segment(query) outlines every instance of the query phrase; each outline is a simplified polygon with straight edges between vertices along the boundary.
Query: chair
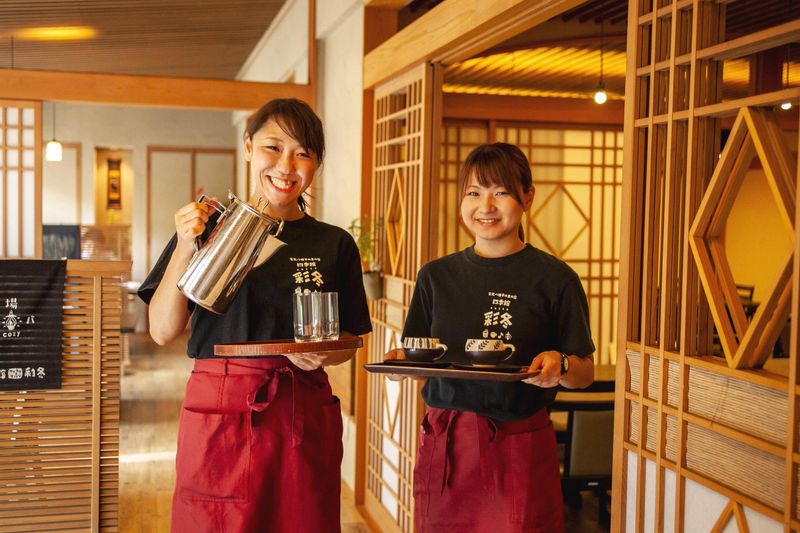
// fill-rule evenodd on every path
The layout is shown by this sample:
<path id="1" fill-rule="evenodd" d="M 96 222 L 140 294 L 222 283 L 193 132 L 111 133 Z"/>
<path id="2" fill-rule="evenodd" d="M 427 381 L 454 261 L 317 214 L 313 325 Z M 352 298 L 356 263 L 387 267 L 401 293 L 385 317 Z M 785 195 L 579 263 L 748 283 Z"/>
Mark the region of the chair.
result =
<path id="1" fill-rule="evenodd" d="M 598 496 L 598 522 L 607 524 L 610 519 L 608 511 L 608 492 L 611 488 L 613 436 L 613 393 L 561 392 L 553 407 L 553 411 L 566 411 L 568 416 L 565 430 L 558 435 L 558 441 L 563 443 L 562 490 L 567 501 L 576 500 L 581 491 L 590 490 Z"/>
<path id="2" fill-rule="evenodd" d="M 736 289 L 739 296 L 743 303 L 751 303 L 753 300 L 754 288 L 756 288 L 752 285 L 735 284 Z"/>

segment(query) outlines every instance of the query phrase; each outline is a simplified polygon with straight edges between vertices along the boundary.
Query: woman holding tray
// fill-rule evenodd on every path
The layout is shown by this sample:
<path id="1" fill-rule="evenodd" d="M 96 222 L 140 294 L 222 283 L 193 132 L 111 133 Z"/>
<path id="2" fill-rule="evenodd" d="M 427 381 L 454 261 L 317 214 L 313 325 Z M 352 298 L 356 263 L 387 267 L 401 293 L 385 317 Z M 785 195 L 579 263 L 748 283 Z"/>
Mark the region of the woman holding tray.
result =
<path id="1" fill-rule="evenodd" d="M 358 251 L 352 237 L 344 230 L 315 220 L 305 213 L 304 191 L 310 186 L 324 156 L 324 137 L 321 122 L 307 104 L 293 99 L 270 100 L 251 117 L 244 134 L 244 154 L 262 197 L 267 200 L 266 214 L 286 221 L 280 238 L 288 244 L 248 274 L 226 313 L 220 316 L 193 304 L 175 287 L 194 252 L 195 237 L 207 237 L 217 219 L 205 203 L 191 202 L 175 212 L 176 233 L 138 293 L 149 304 L 150 334 L 159 345 L 175 339 L 192 319 L 187 355 L 196 359 L 181 411 L 176 462 L 177 472 L 172 511 L 172 532 L 340 532 L 340 465 L 342 457 L 342 425 L 339 401 L 332 393 L 323 366 L 342 363 L 351 358 L 356 350 L 291 355 L 268 358 L 213 358 L 215 344 L 293 338 L 291 298 L 296 289 L 338 292 L 341 329 L 357 336 L 371 331 Z"/>
<path id="2" fill-rule="evenodd" d="M 532 203 L 534 192 L 529 162 L 520 149 L 505 142 L 479 146 L 469 154 L 460 172 L 462 221 L 475 236 L 475 245 L 427 264 L 420 270 L 403 331 L 403 338 L 434 337 L 450 347 L 449 358 L 469 339 L 498 339 L 516 348 L 511 363 L 527 365 L 541 373 L 524 381 L 508 382 L 429 378 L 421 391 L 427 407 L 422 426 L 414 477 L 416 531 L 525 532 L 557 532 L 563 530 L 563 513 L 555 435 L 546 409 L 556 395 L 556 385 L 582 389 L 593 382 L 593 344 L 590 333 L 587 301 L 578 275 L 563 262 L 523 241 L 521 222 Z M 388 352 L 386 359 L 404 358 L 402 349 Z"/>

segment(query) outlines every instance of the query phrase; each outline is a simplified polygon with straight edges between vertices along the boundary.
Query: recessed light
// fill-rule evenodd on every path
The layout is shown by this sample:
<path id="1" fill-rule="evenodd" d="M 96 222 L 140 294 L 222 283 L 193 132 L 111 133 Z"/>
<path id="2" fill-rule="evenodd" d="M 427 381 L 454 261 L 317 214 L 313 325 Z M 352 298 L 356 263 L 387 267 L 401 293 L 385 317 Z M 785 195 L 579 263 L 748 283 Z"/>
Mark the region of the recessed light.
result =
<path id="1" fill-rule="evenodd" d="M 53 26 L 49 27 L 34 27 L 17 30 L 14 34 L 18 39 L 25 40 L 59 41 L 80 40 L 85 40 L 92 39 L 97 36 L 98 32 L 95 28 L 87 26 Z"/>

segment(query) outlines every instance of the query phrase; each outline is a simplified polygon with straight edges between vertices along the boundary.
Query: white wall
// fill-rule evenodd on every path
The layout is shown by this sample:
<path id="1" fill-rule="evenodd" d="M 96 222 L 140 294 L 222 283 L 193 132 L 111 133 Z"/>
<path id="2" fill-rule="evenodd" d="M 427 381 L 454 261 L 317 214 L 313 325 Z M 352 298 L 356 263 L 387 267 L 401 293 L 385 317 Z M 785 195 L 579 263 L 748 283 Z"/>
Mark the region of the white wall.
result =
<path id="1" fill-rule="evenodd" d="M 327 155 L 318 185 L 317 202 L 320 207 L 319 214 L 326 221 L 345 228 L 359 215 L 360 205 L 362 146 L 361 142 L 362 124 L 363 2 L 342 0 L 337 2 L 320 2 L 318 27 L 321 32 L 318 46 L 319 58 L 319 75 L 318 108 L 326 130 Z M 337 12 L 332 12 L 334 4 L 343 8 Z M 327 27 L 326 21 L 335 21 Z"/>
<path id="2" fill-rule="evenodd" d="M 231 124 L 229 112 L 82 104 L 56 104 L 57 138 L 62 141 L 82 143 L 82 224 L 94 224 L 94 171 L 95 147 L 117 147 L 133 150 L 133 206 L 132 227 L 133 279 L 142 280 L 146 274 L 145 269 L 146 238 L 145 229 L 147 145 L 220 147 L 233 148 L 236 142 L 235 131 Z M 48 140 L 52 136 L 50 121 L 45 120 L 44 138 Z M 172 217 L 173 213 L 154 213 L 153 216 Z M 43 210 L 56 209 L 59 206 L 43 205 Z"/>
<path id="3" fill-rule="evenodd" d="M 326 157 L 320 174 L 314 184 L 313 199 L 317 216 L 323 220 L 346 228 L 352 219 L 358 216 L 360 201 L 362 93 L 363 33 L 363 2 L 358 0 L 327 0 L 317 4 L 318 73 L 319 80 L 317 109 L 325 129 L 326 139 Z M 251 81 L 278 82 L 290 79 L 298 83 L 307 83 L 307 34 L 308 0 L 288 0 L 249 58 L 237 78 Z M 236 113 L 233 117 L 239 140 L 244 128 L 246 113 Z M 240 164 L 237 186 L 243 191 L 245 180 L 244 165 Z M 243 161 L 240 145 L 239 160 Z"/>
<path id="4" fill-rule="evenodd" d="M 700 533 L 710 531 L 724 510 L 729 498 L 687 478 L 685 482 L 684 501 L 684 522 L 682 530 L 688 533 Z M 629 533 L 635 531 L 636 517 L 636 506 L 637 462 L 635 453 L 626 452 L 627 472 L 625 516 L 620 520 L 625 526 L 624 531 Z M 654 532 L 655 492 L 656 494 L 655 480 L 656 470 L 654 462 L 645 459 L 644 532 Z M 663 494 L 664 500 L 664 531 L 674 531 L 674 522 L 676 487 L 676 480 L 674 472 L 665 469 Z M 750 531 L 762 533 L 778 533 L 784 530 L 782 524 L 748 507 L 744 507 L 745 516 Z M 723 530 L 724 533 L 734 533 L 738 531 L 735 518 L 731 517 Z"/>
<path id="5" fill-rule="evenodd" d="M 312 201 L 319 219 L 346 228 L 352 219 L 358 216 L 360 207 L 362 91 L 363 37 L 363 0 L 325 0 L 317 2 L 318 92 L 317 108 L 325 129 L 326 141 L 326 154 L 322 170 L 315 181 Z M 250 81 L 279 82 L 290 80 L 299 83 L 307 83 L 307 38 L 308 0 L 288 0 L 249 58 L 237 78 Z M 355 427 L 353 421 L 345 417 L 345 455 L 342 467 L 344 480 L 353 488 L 355 472 Z M 233 118 L 239 140 L 243 131 L 246 113 L 234 113 Z M 243 191 L 245 182 L 243 158 L 240 147 L 237 186 Z"/>

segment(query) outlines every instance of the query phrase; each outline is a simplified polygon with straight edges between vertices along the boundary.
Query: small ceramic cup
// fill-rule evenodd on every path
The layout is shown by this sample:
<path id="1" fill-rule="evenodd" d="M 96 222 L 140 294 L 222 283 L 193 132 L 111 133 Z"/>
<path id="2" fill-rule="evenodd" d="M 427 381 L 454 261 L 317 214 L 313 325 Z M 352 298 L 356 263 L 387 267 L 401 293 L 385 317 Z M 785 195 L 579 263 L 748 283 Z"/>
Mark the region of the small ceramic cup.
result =
<path id="1" fill-rule="evenodd" d="M 515 351 L 515 347 L 511 344 L 507 344 L 498 339 L 468 339 L 465 344 L 465 353 L 467 360 L 473 365 L 494 366 L 512 357 Z"/>
<path id="2" fill-rule="evenodd" d="M 431 362 L 439 359 L 447 353 L 447 346 L 439 342 L 439 338 L 408 337 L 403 339 L 403 348 L 406 358 L 411 361 L 420 362 Z"/>

